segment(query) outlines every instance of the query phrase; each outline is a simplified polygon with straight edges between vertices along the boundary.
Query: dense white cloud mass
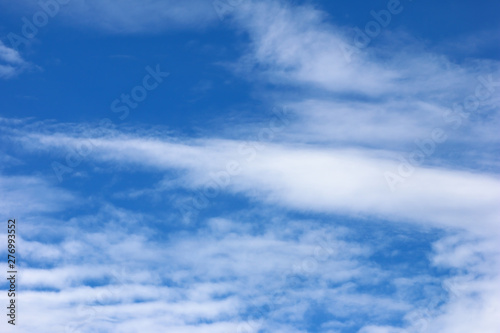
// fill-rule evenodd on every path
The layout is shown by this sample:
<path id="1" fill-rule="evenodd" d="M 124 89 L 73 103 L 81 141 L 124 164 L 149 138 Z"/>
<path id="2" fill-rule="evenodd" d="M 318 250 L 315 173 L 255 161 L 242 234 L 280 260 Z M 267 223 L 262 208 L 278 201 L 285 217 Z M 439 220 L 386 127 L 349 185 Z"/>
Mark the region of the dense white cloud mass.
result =
<path id="1" fill-rule="evenodd" d="M 88 129 L 81 125 L 0 119 L 3 140 L 16 145 L 25 154 L 49 156 L 53 182 L 39 175 L 0 176 L 0 209 L 10 215 L 23 210 L 25 225 L 20 247 L 23 251 L 21 332 L 87 332 L 100 331 L 131 332 L 260 332 L 459 333 L 464 332 L 498 333 L 500 326 L 500 248 L 500 179 L 498 175 L 499 64 L 491 59 L 455 63 L 437 52 L 416 51 L 411 47 L 361 48 L 346 56 L 352 37 L 340 27 L 330 25 L 321 10 L 277 1 L 248 1 L 232 12 L 231 23 L 250 37 L 242 57 L 229 66 L 231 72 L 255 83 L 271 83 L 285 89 L 293 88 L 293 94 L 268 94 L 273 105 L 285 105 L 286 112 L 272 115 L 270 121 L 248 125 L 245 132 L 255 132 L 255 137 L 208 135 L 196 139 L 147 133 L 139 128 L 115 129 Z M 134 1 L 73 1 L 63 17 L 113 32 L 142 32 L 210 23 L 215 12 L 206 15 L 208 4 L 147 1 L 138 7 Z M 101 193 L 86 198 L 76 190 L 62 189 L 67 178 L 138 172 L 156 175 L 113 196 L 131 200 L 170 197 L 160 215 L 144 214 L 139 210 L 119 208 Z M 201 213 L 223 194 L 251 203 L 237 212 L 206 217 Z M 0 59 L 12 66 L 24 63 L 18 53 L 0 44 Z M 308 326 L 314 313 L 321 313 L 325 322 L 321 327 Z M 91 207 L 69 218 L 63 213 L 72 206 Z M 403 259 L 389 243 L 398 241 L 408 248 Z M 174 225 L 168 233 L 155 232 L 155 224 Z M 377 225 L 379 234 L 363 229 L 368 225 Z M 420 237 L 420 248 L 413 249 L 412 239 Z"/>
<path id="2" fill-rule="evenodd" d="M 33 135 L 25 137 L 25 144 L 42 149 L 69 148 L 76 151 L 88 146 L 92 152 L 88 154 L 94 159 L 121 165 L 128 164 L 167 171 L 172 169 L 183 170 L 183 179 L 178 184 L 185 187 L 207 191 L 211 188 L 244 194 L 256 200 L 281 205 L 296 210 L 380 217 L 390 220 L 461 228 L 484 234 L 498 233 L 496 227 L 499 218 L 500 182 L 497 175 L 435 167 L 414 167 L 408 162 L 402 166 L 396 155 L 388 151 L 357 149 L 332 149 L 307 145 L 300 147 L 287 144 L 280 145 L 260 142 L 243 142 L 224 140 L 203 140 L 184 144 L 160 139 L 123 136 L 117 138 L 81 139 L 64 136 Z M 402 180 L 393 184 L 388 172 Z M 228 172 L 228 164 L 237 166 L 232 173 Z"/>

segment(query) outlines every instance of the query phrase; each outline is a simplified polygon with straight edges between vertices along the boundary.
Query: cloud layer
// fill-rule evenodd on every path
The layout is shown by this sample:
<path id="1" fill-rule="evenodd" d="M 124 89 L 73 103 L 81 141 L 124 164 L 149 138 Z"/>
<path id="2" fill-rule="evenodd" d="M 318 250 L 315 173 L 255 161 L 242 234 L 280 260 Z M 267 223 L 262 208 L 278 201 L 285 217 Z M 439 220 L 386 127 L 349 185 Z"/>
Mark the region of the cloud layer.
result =
<path id="1" fill-rule="evenodd" d="M 360 48 L 349 29 L 333 25 L 325 13 L 309 5 L 295 5 L 282 1 L 250 1 L 233 8 L 226 22 L 244 35 L 240 56 L 222 66 L 225 74 L 246 80 L 265 100 L 264 109 L 274 109 L 254 123 L 238 123 L 244 132 L 206 130 L 200 137 L 166 134 L 162 127 L 148 128 L 132 125 L 111 129 L 96 125 L 0 118 L 5 165 L 0 176 L 0 207 L 7 215 L 18 216 L 20 227 L 19 246 L 22 257 L 19 332 L 90 332 L 98 330 L 124 332 L 329 332 L 389 333 L 412 332 L 497 332 L 500 324 L 497 314 L 500 307 L 499 264 L 500 181 L 498 174 L 498 61 L 478 59 L 458 63 L 401 33 L 380 34 L 377 46 Z M 175 3 L 171 1 L 122 2 L 73 1 L 61 13 L 61 21 L 114 33 L 144 33 L 190 27 L 207 27 L 217 16 L 210 2 Z M 0 43 L 0 78 L 11 78 L 27 64 L 18 53 Z M 44 166 L 30 169 L 29 164 Z"/>

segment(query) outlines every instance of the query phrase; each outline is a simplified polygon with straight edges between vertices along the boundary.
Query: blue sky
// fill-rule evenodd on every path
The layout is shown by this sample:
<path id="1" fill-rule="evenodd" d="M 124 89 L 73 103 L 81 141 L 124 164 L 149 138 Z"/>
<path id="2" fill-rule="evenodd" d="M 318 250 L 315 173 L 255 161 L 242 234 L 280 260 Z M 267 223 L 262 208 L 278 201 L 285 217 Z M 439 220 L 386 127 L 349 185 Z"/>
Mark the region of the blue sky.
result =
<path id="1" fill-rule="evenodd" d="M 144 332 L 305 333 L 500 332 L 500 256 L 499 101 L 500 80 L 498 1 L 349 1 L 211 0 L 171 1 L 25 0 L 14 3 L 0 0 L 0 205 L 3 220 L 16 217 L 19 270 L 18 318 L 15 329 L 2 320 L 1 332 Z M 7 239 L 7 227 L 0 229 L 0 238 Z M 7 293 L 1 292 L 1 303 L 8 304 Z"/>

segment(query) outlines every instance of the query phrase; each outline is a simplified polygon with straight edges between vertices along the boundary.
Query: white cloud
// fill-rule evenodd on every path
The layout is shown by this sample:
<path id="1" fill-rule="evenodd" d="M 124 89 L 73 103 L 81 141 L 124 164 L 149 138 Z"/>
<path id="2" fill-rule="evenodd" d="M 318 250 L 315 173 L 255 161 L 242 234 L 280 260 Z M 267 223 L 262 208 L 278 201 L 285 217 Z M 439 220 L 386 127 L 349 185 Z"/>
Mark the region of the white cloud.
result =
<path id="1" fill-rule="evenodd" d="M 371 102 L 329 100 L 325 99 L 306 99 L 306 100 L 289 104 L 290 115 L 296 118 L 281 134 L 282 140 L 314 144 L 359 146 L 399 151 L 406 153 L 419 148 L 416 142 L 431 141 L 432 132 L 436 129 L 442 130 L 447 139 L 437 144 L 434 151 L 441 152 L 452 144 L 466 144 L 476 150 L 484 149 L 484 145 L 500 141 L 496 131 L 500 118 L 497 111 L 489 117 L 488 122 L 474 116 L 478 114 L 472 114 L 459 128 L 455 128 L 455 120 L 451 123 L 450 110 L 451 106 L 428 103 L 421 100 L 394 100 Z M 487 158 L 476 157 L 476 160 L 491 161 L 496 160 L 491 156 Z M 439 153 L 429 159 L 437 160 Z"/>
<path id="2" fill-rule="evenodd" d="M 107 0 L 103 1 L 93 0 L 72 0 L 65 4 L 61 4 L 56 19 L 61 19 L 65 24 L 81 26 L 90 29 L 97 29 L 111 33 L 153 33 L 171 29 L 186 28 L 204 28 L 218 18 L 212 6 L 211 1 L 193 0 L 180 2 L 171 0 L 164 1 L 160 0 L 126 0 L 122 1 L 116 0 Z M 24 13 L 32 13 L 42 10 L 36 2 L 24 1 L 18 5 Z"/>
<path id="3" fill-rule="evenodd" d="M 340 46 L 344 41 L 344 36 L 332 27 L 324 22 L 324 13 L 309 7 L 293 7 L 281 1 L 265 2 L 257 1 L 244 6 L 236 12 L 236 22 L 242 26 L 249 34 L 252 40 L 250 53 L 242 59 L 242 66 L 258 70 L 264 68 L 265 77 L 283 84 L 310 84 L 340 92 L 350 92 L 377 93 L 386 92 L 388 87 L 396 88 L 391 81 L 398 78 L 398 73 L 387 70 L 377 64 L 369 63 L 363 59 L 358 62 L 348 65 Z"/>
<path id="4" fill-rule="evenodd" d="M 335 26 L 327 22 L 326 14 L 309 6 L 298 6 L 289 4 L 284 1 L 253 1 L 241 6 L 235 13 L 235 23 L 249 34 L 251 41 L 248 54 L 242 58 L 242 69 L 252 69 L 252 74 L 263 74 L 266 78 L 284 85 L 299 85 L 325 89 L 335 93 L 357 93 L 373 96 L 384 95 L 394 97 L 409 95 L 416 96 L 425 93 L 430 97 L 441 99 L 460 96 L 474 78 L 478 69 L 487 72 L 498 71 L 498 63 L 491 61 L 476 61 L 465 66 L 452 63 L 445 55 L 422 51 L 421 45 L 414 46 L 418 43 L 407 36 L 404 41 L 399 41 L 398 36 L 393 34 L 389 44 L 381 48 L 355 48 L 352 34 L 345 28 Z M 351 57 L 346 57 L 343 46 L 348 45 L 357 50 Z"/>
<path id="5" fill-rule="evenodd" d="M 23 70 L 27 68 L 28 64 L 21 56 L 18 51 L 6 46 L 1 40 L 0 42 L 0 79 L 6 79 L 11 78 L 22 72 Z"/>
<path id="6" fill-rule="evenodd" d="M 448 295 L 428 300 L 428 305 L 409 312 L 406 316 L 407 326 L 403 329 L 387 326 L 368 325 L 360 331 L 366 333 L 390 333 L 394 332 L 423 333 L 439 332 L 446 333 L 457 333 L 474 332 L 497 333 L 500 326 L 498 314 L 500 307 L 500 277 L 498 269 L 500 254 L 498 247 L 498 238 L 476 238 L 466 234 L 456 234 L 445 237 L 434 244 L 435 252 L 431 259 L 435 266 L 442 269 L 454 269 L 456 273 L 442 281 Z"/>
<path id="7" fill-rule="evenodd" d="M 343 301 L 335 310 L 353 314 L 380 312 L 376 307 L 376 299 L 393 311 L 411 305 L 361 294 L 345 285 L 373 285 L 389 276 L 379 269 L 365 264 L 371 252 L 368 246 L 344 239 L 349 234 L 345 229 L 326 227 L 312 221 L 287 221 L 287 228 L 281 228 L 283 220 L 278 224 L 269 224 L 259 231 L 248 230 L 241 225 L 244 221 L 217 219 L 210 221 L 195 234 L 188 235 L 183 232 L 170 234 L 167 242 L 156 241 L 135 227 L 133 236 L 126 228 L 116 228 L 112 222 L 103 221 L 102 216 L 97 215 L 92 218 L 100 221 L 102 231 L 94 232 L 77 226 L 66 230 L 65 240 L 48 244 L 24 240 L 20 245 L 25 263 L 19 275 L 24 291 L 18 298 L 22 305 L 17 330 L 30 333 L 36 326 L 40 332 L 61 331 L 68 325 L 87 331 L 96 328 L 128 332 L 145 325 L 153 330 L 167 330 L 179 332 L 223 332 L 237 330 L 240 324 L 283 330 L 290 322 L 297 323 L 301 322 L 308 307 L 334 296 Z M 75 234 L 80 235 L 80 246 L 75 247 L 76 251 L 67 251 L 67 244 L 72 242 Z M 57 258 L 36 255 L 35 250 L 41 251 L 50 247 Z M 332 294 L 324 293 L 325 284 L 338 285 L 330 288 Z M 261 314 L 254 312 L 261 307 L 268 308 Z M 34 264 L 47 268 L 30 268 Z M 293 283 L 301 283 L 299 288 L 293 287 Z M 253 313 L 253 317 L 247 317 L 246 313 Z"/>
<path id="8" fill-rule="evenodd" d="M 49 182 L 41 178 L 31 176 L 8 176 L 0 175 L 0 208 L 5 215 L 19 218 L 27 217 L 34 213 L 51 212 L 61 210 L 69 204 L 73 204 L 76 199 L 76 197 L 67 191 L 53 187 Z"/>
<path id="9" fill-rule="evenodd" d="M 284 206 L 296 210 L 380 217 L 399 222 L 419 223 L 443 227 L 462 228 L 481 233 L 494 233 L 500 211 L 497 203 L 500 198 L 500 182 L 494 174 L 455 170 L 438 167 L 415 167 L 414 172 L 392 192 L 384 175 L 389 171 L 397 174 L 401 163 L 393 152 L 362 149 L 331 149 L 312 146 L 298 147 L 286 144 L 266 144 L 264 149 L 255 148 L 263 143 L 249 143 L 227 140 L 202 140 L 185 143 L 159 139 L 122 136 L 108 139 L 104 138 L 95 139 L 93 151 L 89 158 L 121 164 L 125 163 L 137 166 L 162 170 L 180 170 L 186 173 L 181 184 L 192 189 L 204 188 L 207 184 L 214 184 L 214 174 L 226 173 L 227 162 L 237 161 L 241 166 L 239 174 L 230 177 L 227 186 L 216 186 L 221 191 L 244 194 L 256 200 Z M 76 150 L 86 140 L 60 135 L 27 135 L 23 137 L 29 146 L 49 149 L 69 147 Z M 243 144 L 246 149 L 242 155 L 241 148 Z"/>
<path id="10" fill-rule="evenodd" d="M 296 6 L 283 1 L 254 1 L 241 6 L 235 13 L 234 24 L 247 33 L 250 39 L 250 45 L 238 63 L 232 66 L 236 72 L 254 82 L 272 82 L 283 88 L 294 88 L 290 94 L 281 92 L 273 100 L 280 105 L 290 105 L 299 120 L 287 129 L 287 139 L 296 142 L 370 146 L 379 148 L 406 149 L 417 139 L 427 139 L 434 128 L 441 128 L 446 130 L 448 144 L 468 144 L 479 150 L 484 149 L 485 144 L 500 141 L 497 131 L 500 121 L 500 98 L 498 93 L 500 66 L 498 61 L 486 59 L 472 59 L 459 63 L 452 62 L 447 55 L 429 51 L 424 43 L 402 33 L 391 33 L 388 28 L 378 38 L 377 46 L 356 49 L 350 60 L 345 57 L 342 46 L 355 44 L 349 29 L 330 24 L 324 13 L 309 6 Z"/>

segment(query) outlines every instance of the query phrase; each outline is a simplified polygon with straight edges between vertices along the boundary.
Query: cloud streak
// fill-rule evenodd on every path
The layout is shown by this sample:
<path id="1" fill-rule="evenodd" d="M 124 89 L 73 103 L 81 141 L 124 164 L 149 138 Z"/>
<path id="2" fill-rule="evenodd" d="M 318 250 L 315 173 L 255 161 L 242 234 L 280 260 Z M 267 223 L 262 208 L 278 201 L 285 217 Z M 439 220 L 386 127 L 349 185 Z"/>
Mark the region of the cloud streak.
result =
<path id="1" fill-rule="evenodd" d="M 8 79 L 16 76 L 26 69 L 29 65 L 21 56 L 18 51 L 7 46 L 0 40 L 0 79 Z"/>

